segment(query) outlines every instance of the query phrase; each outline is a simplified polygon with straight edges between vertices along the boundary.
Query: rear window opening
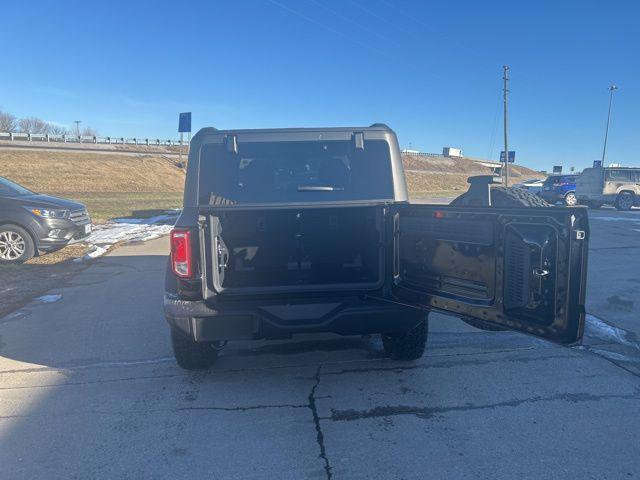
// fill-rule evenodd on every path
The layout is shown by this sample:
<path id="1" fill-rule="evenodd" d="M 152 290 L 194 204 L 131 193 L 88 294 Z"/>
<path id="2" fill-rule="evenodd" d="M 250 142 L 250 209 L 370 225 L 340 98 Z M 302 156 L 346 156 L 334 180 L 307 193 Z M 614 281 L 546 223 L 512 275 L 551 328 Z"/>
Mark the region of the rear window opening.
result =
<path id="1" fill-rule="evenodd" d="M 609 170 L 606 170 L 606 181 L 612 181 L 635 182 L 640 181 L 640 170 L 626 169 L 620 169 L 618 170 L 613 169 Z"/>
<path id="2" fill-rule="evenodd" d="M 387 142 L 371 140 L 366 142 L 364 150 L 355 149 L 352 141 L 276 142 L 238 142 L 238 153 L 228 151 L 225 144 L 208 144 L 203 147 L 200 160 L 199 205 L 227 205 L 271 203 L 296 203 L 393 199 L 393 191 L 390 152 Z"/>
<path id="3" fill-rule="evenodd" d="M 572 176 L 551 176 L 546 179 L 544 183 L 545 186 L 560 186 L 565 185 L 572 184 L 576 183 L 578 176 L 570 175 Z"/>

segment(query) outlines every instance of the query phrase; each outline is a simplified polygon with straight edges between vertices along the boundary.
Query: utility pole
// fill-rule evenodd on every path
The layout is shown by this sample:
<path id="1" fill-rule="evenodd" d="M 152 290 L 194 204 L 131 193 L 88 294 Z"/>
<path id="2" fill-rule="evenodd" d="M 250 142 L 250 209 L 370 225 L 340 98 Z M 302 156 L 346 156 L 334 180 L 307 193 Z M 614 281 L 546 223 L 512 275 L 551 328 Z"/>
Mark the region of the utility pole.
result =
<path id="1" fill-rule="evenodd" d="M 604 142 L 602 157 L 602 167 L 606 166 L 605 165 L 605 161 L 606 151 L 610 121 L 612 107 L 612 103 L 613 95 L 614 91 L 618 89 L 617 85 L 612 84 L 609 88 L 610 94 L 608 112 Z"/>
<path id="2" fill-rule="evenodd" d="M 80 137 L 80 132 L 79 125 L 81 122 L 81 120 L 75 120 L 74 122 L 76 125 L 76 131 L 77 137 Z"/>
<path id="3" fill-rule="evenodd" d="M 505 186 L 508 187 L 509 185 L 509 159 L 508 136 L 508 96 L 509 68 L 506 64 L 503 67 L 504 74 L 503 78 L 504 82 L 503 92 L 504 114 L 504 159 L 505 161 L 504 166 Z"/>

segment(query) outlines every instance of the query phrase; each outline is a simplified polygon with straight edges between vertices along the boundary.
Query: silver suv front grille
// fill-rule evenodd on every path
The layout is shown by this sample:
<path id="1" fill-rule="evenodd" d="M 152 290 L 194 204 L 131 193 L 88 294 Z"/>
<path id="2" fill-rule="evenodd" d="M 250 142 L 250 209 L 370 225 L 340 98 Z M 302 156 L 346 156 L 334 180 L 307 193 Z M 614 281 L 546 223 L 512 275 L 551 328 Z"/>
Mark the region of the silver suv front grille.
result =
<path id="1" fill-rule="evenodd" d="M 69 216 L 70 220 L 76 224 L 85 224 L 90 222 L 90 218 L 86 209 L 83 209 L 79 210 L 71 211 Z"/>

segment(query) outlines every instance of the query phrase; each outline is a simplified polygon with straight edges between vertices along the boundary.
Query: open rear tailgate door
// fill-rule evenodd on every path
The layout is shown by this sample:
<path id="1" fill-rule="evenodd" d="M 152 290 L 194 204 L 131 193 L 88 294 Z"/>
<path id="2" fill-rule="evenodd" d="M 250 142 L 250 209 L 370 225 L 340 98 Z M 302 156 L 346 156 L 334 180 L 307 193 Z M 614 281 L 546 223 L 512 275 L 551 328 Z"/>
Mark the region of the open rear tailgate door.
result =
<path id="1" fill-rule="evenodd" d="M 397 300 L 417 306 L 479 320 L 534 335 L 563 344 L 577 343 L 582 337 L 584 326 L 588 234 L 587 208 L 526 208 L 458 207 L 423 205 L 409 205 L 400 209 L 394 234 L 394 265 L 393 294 Z"/>

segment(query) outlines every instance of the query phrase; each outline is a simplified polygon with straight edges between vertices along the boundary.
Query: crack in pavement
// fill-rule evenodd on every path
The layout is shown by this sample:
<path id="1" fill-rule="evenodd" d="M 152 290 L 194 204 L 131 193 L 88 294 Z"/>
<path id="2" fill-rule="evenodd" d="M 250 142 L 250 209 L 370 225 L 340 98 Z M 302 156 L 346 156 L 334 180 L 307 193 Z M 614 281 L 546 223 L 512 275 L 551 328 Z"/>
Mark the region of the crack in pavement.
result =
<path id="1" fill-rule="evenodd" d="M 316 404 L 315 392 L 320 383 L 320 379 L 322 364 L 320 364 L 317 369 L 315 377 L 315 381 L 308 398 L 308 403 L 307 407 L 311 410 L 316 432 L 316 440 L 320 449 L 319 457 L 324 461 L 324 468 L 327 480 L 332 480 L 332 468 L 328 459 L 324 442 L 324 435 L 321 428 L 319 415 L 318 414 Z"/>
<path id="2" fill-rule="evenodd" d="M 624 249 L 624 250 L 640 248 L 640 246 L 631 245 L 629 246 L 625 246 L 605 247 L 592 247 L 588 250 L 593 251 L 616 250 L 620 250 Z"/>
<path id="3" fill-rule="evenodd" d="M 348 369 L 344 369 L 332 372 L 327 372 L 323 375 L 341 375 L 351 373 L 360 373 L 383 372 L 387 371 L 400 373 L 404 371 L 419 370 L 424 370 L 473 366 L 473 367 L 483 365 L 498 364 L 507 362 L 516 363 L 526 363 L 541 362 L 556 359 L 565 359 L 574 358 L 572 354 L 566 354 L 550 355 L 528 358 L 517 358 L 501 357 L 497 359 L 469 361 L 465 360 L 453 361 L 441 361 L 431 364 L 403 365 L 399 365 L 376 367 L 367 367 Z M 513 351 L 517 353 L 522 351 L 531 352 L 538 349 L 533 349 L 527 350 L 522 349 Z M 435 358 L 427 356 L 426 359 Z M 486 354 L 495 352 L 486 352 Z"/>
<path id="4" fill-rule="evenodd" d="M 625 356 L 624 360 L 617 360 L 611 357 L 614 355 L 621 355 L 617 352 L 610 351 L 599 349 L 595 349 L 591 347 L 602 345 L 580 345 L 571 349 L 573 349 L 591 354 L 603 359 L 615 366 L 627 372 L 636 377 L 640 378 L 640 373 L 639 373 L 619 362 L 624 362 L 637 365 L 639 361 Z M 603 344 L 606 345 L 616 345 L 615 343 L 613 344 Z"/>
<path id="5" fill-rule="evenodd" d="M 56 416 L 100 415 L 135 416 L 160 413 L 170 413 L 194 411 L 209 411 L 240 412 L 267 409 L 289 408 L 296 409 L 309 408 L 308 404 L 269 404 L 264 405 L 229 407 L 217 407 L 213 406 L 191 407 L 183 407 L 159 409 L 153 409 L 117 411 L 91 410 L 78 410 L 66 413 L 56 413 Z M 0 420 L 6 419 L 27 418 L 32 418 L 36 417 L 49 418 L 50 414 L 46 413 L 44 414 L 31 414 L 9 415 L 0 416 Z"/>
<path id="6" fill-rule="evenodd" d="M 331 410 L 332 414 L 330 417 L 322 417 L 321 420 L 344 421 L 352 421 L 372 418 L 387 417 L 402 415 L 413 415 L 422 419 L 429 419 L 439 414 L 445 414 L 450 412 L 483 410 L 507 407 L 516 407 L 525 404 L 554 401 L 558 400 L 576 403 L 599 401 L 605 399 L 623 399 L 640 400 L 638 393 L 631 395 L 594 395 L 587 393 L 565 393 L 544 397 L 535 397 L 524 399 L 506 401 L 483 405 L 474 405 L 470 404 L 458 406 L 444 407 L 426 407 L 399 405 L 395 406 L 382 406 L 363 411 L 353 410 Z"/>
<path id="7" fill-rule="evenodd" d="M 215 411 L 242 412 L 246 411 L 266 409 L 277 408 L 309 408 L 309 405 L 305 404 L 297 405 L 299 404 L 271 404 L 269 405 L 260 405 L 241 407 L 212 407 L 208 406 L 196 407 L 180 407 L 174 410 L 177 411 L 197 411 L 201 410 L 210 411 Z"/>
<path id="8" fill-rule="evenodd" d="M 0 376 L 8 374 L 37 373 L 58 373 L 63 374 L 70 370 L 89 370 L 93 368 L 127 368 L 144 367 L 146 362 L 150 364 L 161 363 L 170 363 L 168 356 L 163 358 L 126 362 L 109 362 L 95 364 L 79 365 L 65 368 L 45 367 L 35 367 L 0 371 Z M 138 380 L 161 379 L 189 376 L 186 373 L 180 371 L 173 373 L 146 375 L 137 375 L 125 377 L 56 383 L 47 383 L 36 385 L 24 385 L 5 387 L 0 385 L 0 391 L 9 390 L 32 389 L 68 387 L 96 384 L 134 381 Z M 350 364 L 367 364 L 383 362 L 392 362 L 391 359 L 360 359 L 331 361 L 320 364 L 316 362 L 286 365 L 277 365 L 257 367 L 221 369 L 209 371 L 208 375 L 220 375 L 238 373 L 248 373 L 273 370 L 303 368 L 321 365 L 326 366 Z M 437 365 L 391 365 L 393 366 L 367 367 L 341 370 L 336 372 L 328 372 L 323 375 L 339 375 L 352 372 L 381 371 L 395 371 L 399 372 L 417 369 L 437 368 Z M 526 347 L 525 348 L 505 349 L 480 352 L 472 352 L 442 353 L 431 355 L 424 358 L 436 358 L 478 356 L 515 352 L 524 352 L 542 350 L 548 348 Z"/>

